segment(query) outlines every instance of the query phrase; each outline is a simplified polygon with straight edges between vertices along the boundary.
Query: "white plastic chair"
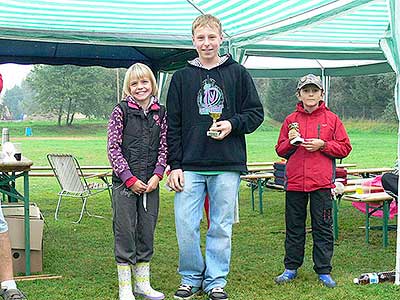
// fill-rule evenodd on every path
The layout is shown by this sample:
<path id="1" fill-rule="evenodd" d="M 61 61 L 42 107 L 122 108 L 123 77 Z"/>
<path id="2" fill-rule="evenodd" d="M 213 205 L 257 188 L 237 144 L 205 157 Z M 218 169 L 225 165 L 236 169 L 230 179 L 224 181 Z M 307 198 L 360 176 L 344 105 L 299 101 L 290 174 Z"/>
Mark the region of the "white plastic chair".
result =
<path id="1" fill-rule="evenodd" d="M 86 208 L 87 199 L 91 196 L 107 190 L 111 201 L 111 189 L 112 185 L 109 183 L 107 178 L 108 172 L 104 173 L 85 176 L 84 175 L 77 159 L 72 154 L 48 154 L 47 158 L 61 187 L 61 191 L 58 193 L 59 197 L 55 213 L 55 220 L 58 220 L 58 215 L 62 198 L 63 197 L 67 197 L 80 198 L 82 201 L 82 206 L 80 215 L 78 220 L 73 223 L 79 223 L 81 220 L 85 211 L 89 216 L 102 217 L 100 216 L 91 215 Z M 96 178 L 102 180 L 102 183 L 96 182 L 88 183 L 87 179 L 91 178 Z"/>

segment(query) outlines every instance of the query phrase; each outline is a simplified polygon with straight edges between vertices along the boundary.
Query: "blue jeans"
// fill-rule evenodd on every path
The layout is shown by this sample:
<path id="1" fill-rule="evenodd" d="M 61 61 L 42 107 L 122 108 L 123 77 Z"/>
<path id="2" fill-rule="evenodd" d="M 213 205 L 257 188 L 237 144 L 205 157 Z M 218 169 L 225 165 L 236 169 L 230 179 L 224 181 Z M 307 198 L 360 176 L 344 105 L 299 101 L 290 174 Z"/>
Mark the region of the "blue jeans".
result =
<path id="1" fill-rule="evenodd" d="M 0 202 L 0 233 L 4 233 L 8 231 L 8 226 L 3 214 L 1 206 L 1 200 Z"/>
<path id="2" fill-rule="evenodd" d="M 201 287 L 207 292 L 216 287 L 224 287 L 226 284 L 226 278 L 229 272 L 229 268 L 231 255 L 231 248 L 232 226 L 234 219 L 234 214 L 235 202 L 238 192 L 240 181 L 240 172 L 227 172 L 217 175 L 202 175 L 189 171 L 184 171 L 184 191 L 175 194 L 175 218 L 176 228 L 179 250 L 179 272 L 182 277 L 182 284 Z M 210 208 L 210 227 L 206 236 L 206 242 L 205 259 L 203 259 L 200 244 L 200 224 L 203 214 L 204 199 L 207 192 L 209 196 Z"/>

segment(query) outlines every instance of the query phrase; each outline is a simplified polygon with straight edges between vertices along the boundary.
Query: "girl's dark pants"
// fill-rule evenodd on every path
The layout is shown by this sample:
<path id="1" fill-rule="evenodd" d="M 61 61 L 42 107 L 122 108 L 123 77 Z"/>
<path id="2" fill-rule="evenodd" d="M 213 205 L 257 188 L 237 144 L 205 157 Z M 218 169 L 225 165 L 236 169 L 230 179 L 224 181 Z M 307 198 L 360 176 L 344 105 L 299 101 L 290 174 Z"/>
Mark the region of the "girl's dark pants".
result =
<path id="1" fill-rule="evenodd" d="M 153 254 L 153 248 L 154 234 L 159 208 L 159 188 L 147 194 L 147 212 L 144 208 L 143 203 L 143 195 L 137 195 L 123 185 L 113 189 L 113 221 L 114 243 L 115 258 L 117 263 L 127 263 L 133 265 L 137 262 L 149 262 Z"/>

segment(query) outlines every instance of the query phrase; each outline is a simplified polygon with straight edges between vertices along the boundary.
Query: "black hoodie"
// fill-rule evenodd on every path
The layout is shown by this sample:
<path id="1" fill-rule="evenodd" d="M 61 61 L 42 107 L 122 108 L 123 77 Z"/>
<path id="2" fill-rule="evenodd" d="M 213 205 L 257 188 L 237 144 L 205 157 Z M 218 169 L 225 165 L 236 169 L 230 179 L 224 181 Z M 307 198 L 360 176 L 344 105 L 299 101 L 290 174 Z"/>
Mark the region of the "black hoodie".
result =
<path id="1" fill-rule="evenodd" d="M 263 108 L 251 77 L 245 68 L 229 57 L 224 63 L 209 70 L 190 64 L 173 74 L 167 98 L 167 111 L 168 131 L 167 135 L 168 149 L 168 163 L 172 169 L 181 169 L 185 171 L 233 171 L 246 172 L 246 151 L 245 134 L 253 132 L 263 121 Z M 222 140 L 215 140 L 207 136 L 207 132 L 212 124 L 212 119 L 207 113 L 202 111 L 207 102 L 216 98 L 223 101 L 222 115 L 218 120 L 228 120 L 232 125 L 232 132 Z"/>

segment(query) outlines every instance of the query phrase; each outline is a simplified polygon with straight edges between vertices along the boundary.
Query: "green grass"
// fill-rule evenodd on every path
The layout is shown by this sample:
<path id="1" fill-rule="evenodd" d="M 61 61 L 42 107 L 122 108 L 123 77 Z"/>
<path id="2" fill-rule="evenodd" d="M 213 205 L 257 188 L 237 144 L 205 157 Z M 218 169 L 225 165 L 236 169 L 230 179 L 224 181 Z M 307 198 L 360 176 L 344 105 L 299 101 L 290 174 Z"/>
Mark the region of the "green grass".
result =
<path id="1" fill-rule="evenodd" d="M 256 300 L 275 299 L 389 299 L 400 291 L 399 287 L 389 284 L 358 286 L 352 283 L 353 278 L 364 272 L 390 270 L 395 267 L 395 232 L 389 232 L 389 247 L 382 248 L 382 236 L 380 231 L 370 231 L 370 245 L 364 241 L 364 230 L 357 228 L 364 225 L 364 216 L 347 203 L 342 203 L 339 218 L 340 230 L 333 260 L 333 275 L 339 286 L 333 290 L 321 287 L 312 268 L 312 235 L 307 234 L 305 262 L 296 281 L 284 286 L 274 285 L 273 278 L 283 270 L 284 238 L 284 193 L 267 189 L 264 198 L 264 215 L 252 210 L 249 188 L 242 184 L 240 194 L 240 223 L 234 226 L 232 260 L 227 289 L 231 299 L 252 299 Z M 53 220 L 58 188 L 55 178 L 32 178 L 30 184 L 31 202 L 37 203 L 44 215 L 46 222 L 44 233 L 44 273 L 62 275 L 63 279 L 19 282 L 20 286 L 30 299 L 40 300 L 75 299 L 118 299 L 118 291 L 116 269 L 113 254 L 113 241 L 110 200 L 105 192 L 89 200 L 89 208 L 92 212 L 103 215 L 105 219 L 89 218 L 85 216 L 81 224 L 75 225 L 70 222 L 77 218 L 80 203 L 65 198 L 60 213 L 60 221 Z M 69 152 L 75 154 L 83 165 L 107 165 L 106 148 L 106 122 L 81 122 L 69 129 L 53 126 L 47 122 L 28 124 L 33 128 L 33 137 L 23 137 L 25 123 L 9 123 L 11 140 L 23 142 L 23 155 L 33 160 L 35 165 L 46 165 L 45 155 L 49 152 Z M 178 253 L 173 216 L 173 194 L 161 189 L 160 214 L 156 232 L 155 253 L 152 263 L 152 280 L 154 287 L 163 291 L 170 300 L 180 281 L 177 271 Z M 353 153 L 343 162 L 356 163 L 358 167 L 375 167 L 392 166 L 397 154 L 397 130 L 385 130 L 388 126 L 375 123 L 364 129 L 358 124 L 350 123 L 347 127 L 353 146 Z M 274 148 L 280 127 L 268 124 L 248 137 L 248 161 L 272 161 L 277 159 Z M 373 219 L 371 225 L 381 225 L 381 219 Z M 202 228 L 203 237 L 207 226 L 203 221 Z"/>

